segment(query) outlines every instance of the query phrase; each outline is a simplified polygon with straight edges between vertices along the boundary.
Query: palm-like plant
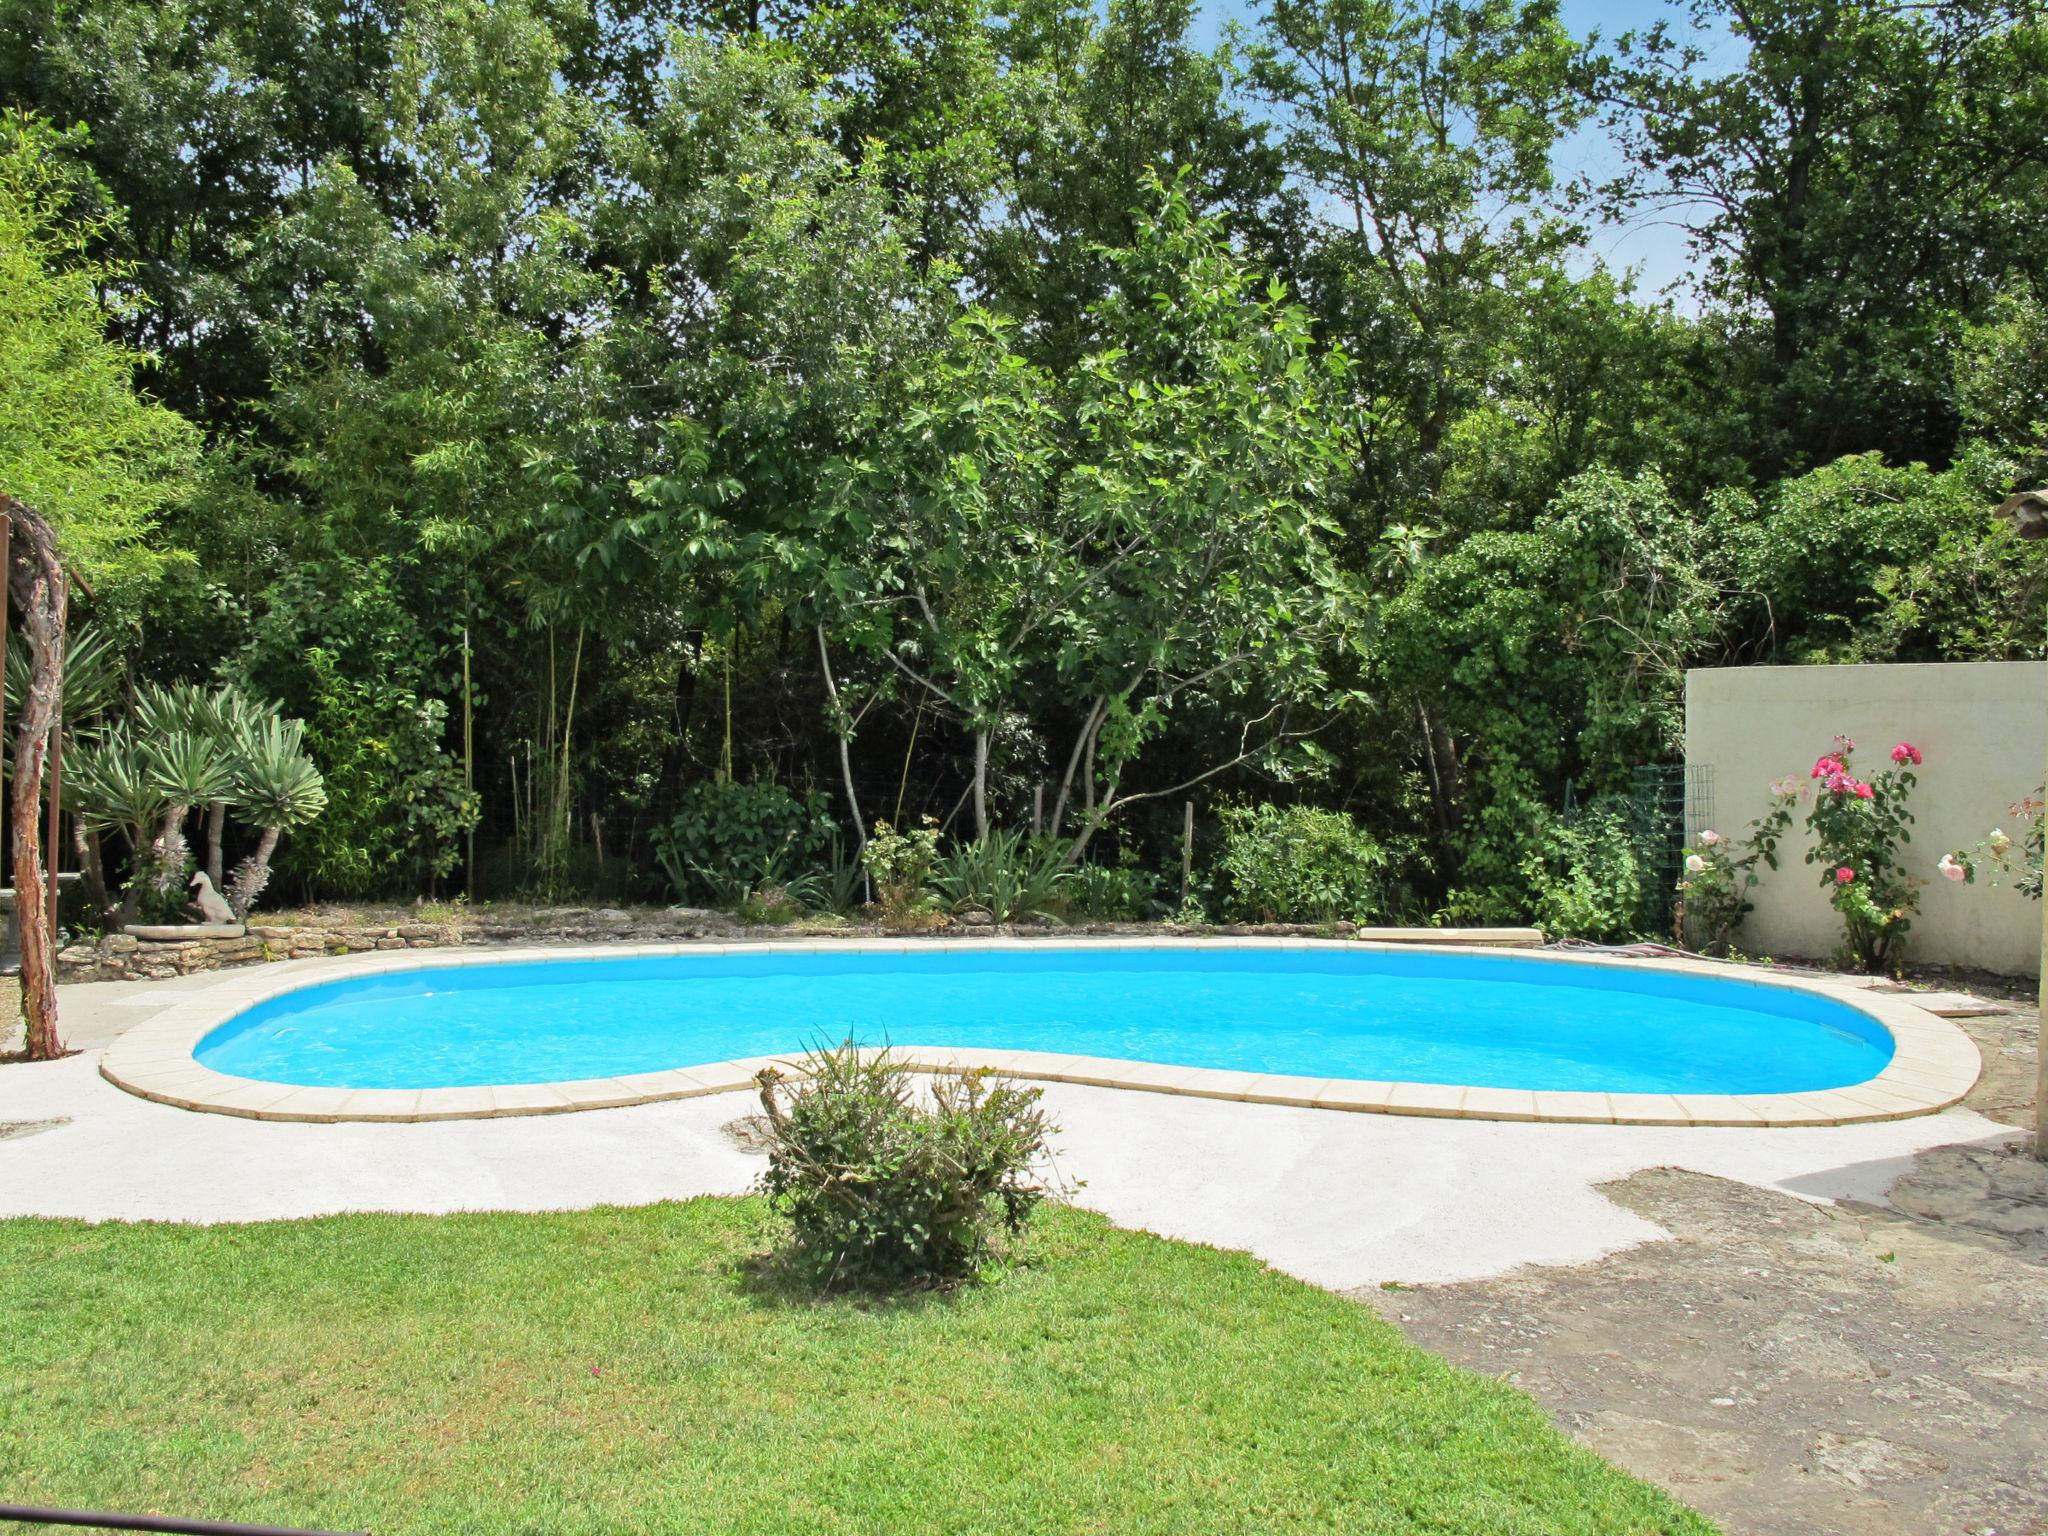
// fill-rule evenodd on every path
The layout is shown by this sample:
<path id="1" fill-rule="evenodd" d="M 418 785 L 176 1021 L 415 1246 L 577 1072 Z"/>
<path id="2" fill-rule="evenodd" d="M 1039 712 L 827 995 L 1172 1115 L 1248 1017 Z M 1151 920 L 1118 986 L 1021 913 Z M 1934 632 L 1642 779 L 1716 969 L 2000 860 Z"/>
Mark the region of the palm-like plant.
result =
<path id="1" fill-rule="evenodd" d="M 66 763 L 63 787 L 67 807 L 91 830 L 120 830 L 133 851 L 147 845 L 169 802 L 153 776 L 149 760 L 126 726 L 117 723 L 77 741 Z"/>
<path id="2" fill-rule="evenodd" d="M 232 782 L 239 783 L 252 736 L 266 720 L 275 720 L 274 712 L 256 703 L 231 684 L 215 690 L 207 699 L 204 714 L 207 731 L 230 756 Z M 223 846 L 229 794 L 226 790 L 206 803 L 206 871 L 216 890 L 223 889 Z"/>
<path id="3" fill-rule="evenodd" d="M 104 713 L 119 699 L 122 660 L 114 643 L 90 621 L 71 631 L 67 637 L 61 696 L 61 720 L 67 728 L 80 726 Z M 8 718 L 18 718 L 29 680 L 30 660 L 25 647 L 15 646 L 8 649 L 5 684 Z"/>
<path id="4" fill-rule="evenodd" d="M 237 867 L 225 895 L 238 917 L 246 917 L 270 879 L 270 861 L 283 831 L 317 817 L 327 804 L 323 778 L 303 748 L 303 724 L 271 714 L 250 725 L 242 738 L 240 754 L 235 764 L 232 801 L 239 818 L 261 829 L 257 850 Z"/>
<path id="5" fill-rule="evenodd" d="M 166 797 L 167 806 L 158 840 L 167 847 L 183 844 L 182 825 L 191 807 L 226 798 L 234 785 L 234 761 L 227 744 L 209 732 L 197 729 L 177 729 L 155 735 L 142 747 L 153 781 Z"/>
<path id="6" fill-rule="evenodd" d="M 327 803 L 321 776 L 303 748 L 303 726 L 231 686 L 210 689 L 186 684 L 137 690 L 132 723 L 114 723 L 79 736 L 64 784 L 82 866 L 103 910 L 108 910 L 98 842 L 101 832 L 117 828 L 126 840 L 131 877 L 120 907 L 120 921 L 134 921 L 145 898 L 173 906 L 187 866 L 186 821 L 194 808 L 206 808 L 207 875 L 242 916 L 268 883 L 270 860 L 284 831 L 317 816 Z M 225 821 L 230 810 L 260 835 L 256 852 L 235 870 L 231 889 L 221 880 Z"/>
<path id="7" fill-rule="evenodd" d="M 158 884 L 149 878 L 154 866 L 154 831 L 169 807 L 168 798 L 154 775 L 149 756 L 124 724 L 114 724 L 74 740 L 67 758 L 63 787 L 65 805 L 73 814 L 73 835 L 90 899 L 107 921 L 114 917 L 101 863 L 99 833 L 117 829 L 126 841 L 131 865 L 137 878 L 131 881 L 120 910 L 119 921 L 134 921 L 145 893 Z"/>

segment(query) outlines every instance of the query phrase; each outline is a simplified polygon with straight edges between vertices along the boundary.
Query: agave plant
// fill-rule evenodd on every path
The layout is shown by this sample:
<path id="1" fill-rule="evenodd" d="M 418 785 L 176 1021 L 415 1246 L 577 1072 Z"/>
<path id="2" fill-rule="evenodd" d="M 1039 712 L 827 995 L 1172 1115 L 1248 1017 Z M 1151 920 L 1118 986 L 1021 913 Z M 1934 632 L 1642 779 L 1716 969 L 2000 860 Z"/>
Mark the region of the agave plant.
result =
<path id="1" fill-rule="evenodd" d="M 268 884 L 271 858 L 284 831 L 316 818 L 328 803 L 322 777 L 303 747 L 303 723 L 271 714 L 250 725 L 242 738 L 231 794 L 238 818 L 260 829 L 258 848 L 236 868 L 224 894 L 238 917 L 245 917 Z"/>
<path id="2" fill-rule="evenodd" d="M 954 911 L 984 910 L 997 922 L 1007 922 L 1024 915 L 1055 915 L 1064 905 L 1065 888 L 1074 878 L 1066 844 L 1058 840 L 1031 837 L 1021 831 L 994 829 L 975 841 L 958 844 L 938 861 L 932 883 Z"/>

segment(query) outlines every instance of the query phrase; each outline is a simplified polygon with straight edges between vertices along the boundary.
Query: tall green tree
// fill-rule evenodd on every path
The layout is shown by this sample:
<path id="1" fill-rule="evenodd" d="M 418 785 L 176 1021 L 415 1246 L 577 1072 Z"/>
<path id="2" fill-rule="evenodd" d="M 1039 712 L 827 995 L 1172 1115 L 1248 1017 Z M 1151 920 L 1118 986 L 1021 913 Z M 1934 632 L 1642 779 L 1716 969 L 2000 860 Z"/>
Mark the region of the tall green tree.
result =
<path id="1" fill-rule="evenodd" d="M 33 505 L 51 522 L 68 566 L 96 583 L 133 582 L 159 572 L 173 553 L 155 534 L 163 512 L 190 488 L 199 457 L 199 434 L 178 414 L 138 393 L 137 377 L 146 359 L 106 334 L 110 317 L 100 294 L 120 291 L 124 270 L 95 256 L 118 217 L 75 159 L 83 135 L 62 135 L 41 119 L 0 112 L 0 492 Z"/>
<path id="2" fill-rule="evenodd" d="M 2004 0 L 1963 0 L 1931 6 L 1888 0 L 1684 0 L 1678 19 L 1619 37 L 1595 88 L 1631 169 L 1606 189 L 1610 207 L 1674 220 L 1689 230 L 1704 293 L 1743 321 L 1764 377 L 1755 411 L 1758 471 L 1764 476 L 1875 448 L 1898 460 L 1944 461 L 1954 449 L 1958 417 L 1950 379 L 1963 322 L 1984 316 L 1993 294 L 2013 273 L 2042 275 L 2044 256 L 2033 229 L 2048 180 L 2048 27 L 2036 6 Z M 1740 62 L 1722 67 L 1715 39 L 1733 37 Z"/>
<path id="3" fill-rule="evenodd" d="M 1364 497 L 1380 521 L 1436 516 L 1454 423 L 1484 397 L 1528 290 L 1551 272 L 1573 235 L 1554 215 L 1553 150 L 1584 114 L 1572 71 L 1578 50 L 1550 0 L 1269 0 L 1259 8 L 1249 87 L 1278 117 L 1290 167 L 1310 197 L 1307 234 L 1297 257 L 1302 291 L 1326 335 L 1356 361 L 1355 385 L 1372 408 L 1357 415 L 1354 448 Z"/>

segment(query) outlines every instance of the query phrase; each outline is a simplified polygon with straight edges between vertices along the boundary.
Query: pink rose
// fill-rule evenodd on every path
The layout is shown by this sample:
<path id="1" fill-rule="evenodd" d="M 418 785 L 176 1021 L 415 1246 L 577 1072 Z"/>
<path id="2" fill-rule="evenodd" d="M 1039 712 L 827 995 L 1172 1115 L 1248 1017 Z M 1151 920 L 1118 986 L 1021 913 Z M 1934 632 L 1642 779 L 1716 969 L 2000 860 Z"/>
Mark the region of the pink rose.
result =
<path id="1" fill-rule="evenodd" d="M 1809 776 L 1814 779 L 1830 779 L 1843 771 L 1843 766 L 1833 755 L 1823 755 L 1817 760 Z"/>
<path id="2" fill-rule="evenodd" d="M 1909 763 L 1914 766 L 1923 764 L 1923 753 L 1911 743 L 1901 742 L 1894 746 L 1890 755 L 1893 762 L 1902 766 Z"/>
<path id="3" fill-rule="evenodd" d="M 1838 885 L 1845 885 L 1851 883 L 1855 878 L 1855 871 L 1850 866 L 1841 866 L 1836 869 L 1834 877 Z"/>
<path id="4" fill-rule="evenodd" d="M 1703 846 L 1711 847 L 1720 844 L 1723 840 L 1722 835 L 1713 830 L 1709 829 L 1702 832 L 1700 840 Z"/>
<path id="5" fill-rule="evenodd" d="M 1874 798 L 1874 789 L 1868 782 L 1856 781 L 1853 785 L 1853 791 L 1859 799 L 1870 800 Z"/>

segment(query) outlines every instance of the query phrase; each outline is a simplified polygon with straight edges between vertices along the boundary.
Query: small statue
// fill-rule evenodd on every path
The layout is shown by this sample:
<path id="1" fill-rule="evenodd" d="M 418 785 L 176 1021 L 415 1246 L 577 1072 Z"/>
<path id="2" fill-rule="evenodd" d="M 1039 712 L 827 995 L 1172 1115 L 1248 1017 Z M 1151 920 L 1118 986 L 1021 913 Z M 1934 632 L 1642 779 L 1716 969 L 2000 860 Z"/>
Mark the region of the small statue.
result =
<path id="1" fill-rule="evenodd" d="M 194 873 L 188 887 L 202 922 L 213 924 L 231 924 L 237 921 L 231 907 L 216 890 L 206 872 L 199 871 Z"/>

